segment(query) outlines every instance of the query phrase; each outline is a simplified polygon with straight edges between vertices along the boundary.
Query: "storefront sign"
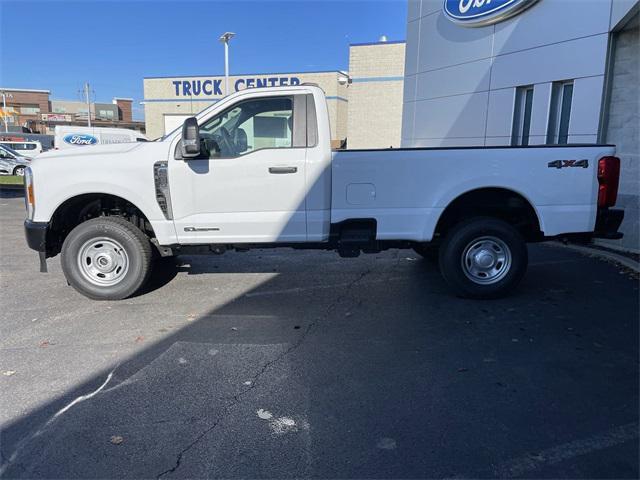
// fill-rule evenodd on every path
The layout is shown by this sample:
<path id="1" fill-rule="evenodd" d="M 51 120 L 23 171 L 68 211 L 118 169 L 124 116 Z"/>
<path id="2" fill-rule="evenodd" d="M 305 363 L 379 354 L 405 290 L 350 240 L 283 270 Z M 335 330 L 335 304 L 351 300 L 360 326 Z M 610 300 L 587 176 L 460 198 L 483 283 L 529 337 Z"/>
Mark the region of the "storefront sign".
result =
<path id="1" fill-rule="evenodd" d="M 41 118 L 43 121 L 60 122 L 71 122 L 72 120 L 72 116 L 68 114 L 60 114 L 52 113 L 54 114 L 48 113 L 50 114 L 41 114 Z"/>
<path id="2" fill-rule="evenodd" d="M 444 4 L 443 8 L 446 16 L 456 24 L 464 26 L 477 27 L 489 25 L 499 22 L 518 14 L 532 5 L 539 0 L 444 0 Z"/>
<path id="3" fill-rule="evenodd" d="M 174 92 L 176 97 L 203 97 L 222 96 L 224 87 L 224 79 L 196 79 L 192 80 L 173 80 Z M 230 79 L 230 85 L 236 92 L 248 88 L 254 88 L 297 85 L 301 83 L 299 77 L 269 77 L 263 78 L 247 77 L 245 78 Z"/>

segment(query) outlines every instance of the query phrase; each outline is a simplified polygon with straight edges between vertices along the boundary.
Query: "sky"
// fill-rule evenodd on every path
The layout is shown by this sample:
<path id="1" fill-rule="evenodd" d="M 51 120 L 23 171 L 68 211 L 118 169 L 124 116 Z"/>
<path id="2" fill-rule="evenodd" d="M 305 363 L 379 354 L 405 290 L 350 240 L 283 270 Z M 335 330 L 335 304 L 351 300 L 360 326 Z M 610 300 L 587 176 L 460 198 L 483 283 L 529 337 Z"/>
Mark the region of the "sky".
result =
<path id="1" fill-rule="evenodd" d="M 230 74 L 293 72 L 325 70 L 348 70 L 348 44 L 375 41 L 383 34 L 390 40 L 405 40 L 406 30 L 407 0 L 380 0 L 200 1 L 63 1 L 0 0 L 0 87 L 50 90 L 52 99 L 78 100 L 84 82 L 90 83 L 94 101 L 109 102 L 115 96 L 134 98 L 134 117 L 142 119 L 143 78 L 153 76 L 190 75 L 218 75 L 224 73 L 224 48 L 217 38 L 226 31 L 237 33 L 230 43 Z"/>

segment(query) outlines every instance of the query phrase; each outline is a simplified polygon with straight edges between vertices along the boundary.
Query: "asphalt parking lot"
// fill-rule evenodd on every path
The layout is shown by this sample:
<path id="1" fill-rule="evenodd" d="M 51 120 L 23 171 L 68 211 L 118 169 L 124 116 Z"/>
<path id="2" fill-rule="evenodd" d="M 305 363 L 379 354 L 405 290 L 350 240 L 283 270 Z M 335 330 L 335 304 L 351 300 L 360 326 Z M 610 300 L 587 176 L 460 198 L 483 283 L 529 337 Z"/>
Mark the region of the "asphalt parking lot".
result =
<path id="1" fill-rule="evenodd" d="M 181 257 L 158 268 L 153 283 L 143 294 L 122 302 L 90 302 L 65 284 L 58 257 L 49 261 L 50 274 L 38 274 L 37 256 L 25 246 L 22 229 L 23 199 L 6 193 L 0 198 L 2 315 L 0 354 L 1 477 L 10 478 L 192 478 L 196 477 L 253 478 L 433 478 L 437 477 L 638 478 L 639 281 L 617 266 L 567 250 L 542 245 L 530 246 L 530 269 L 516 295 L 499 301 L 469 301 L 452 297 L 434 267 L 408 250 L 341 260 L 335 253 L 278 250 L 231 253 L 217 257 Z"/>

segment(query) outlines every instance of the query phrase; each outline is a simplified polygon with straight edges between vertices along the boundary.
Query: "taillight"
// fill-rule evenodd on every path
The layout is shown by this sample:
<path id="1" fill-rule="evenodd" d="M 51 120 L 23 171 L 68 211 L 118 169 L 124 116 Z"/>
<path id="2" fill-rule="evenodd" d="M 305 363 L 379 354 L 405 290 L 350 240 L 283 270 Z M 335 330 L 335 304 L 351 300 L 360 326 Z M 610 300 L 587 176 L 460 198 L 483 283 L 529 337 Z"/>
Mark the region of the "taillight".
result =
<path id="1" fill-rule="evenodd" d="M 598 165 L 598 174 L 597 174 L 599 186 L 598 195 L 598 207 L 600 208 L 613 207 L 616 202 L 618 190 L 620 170 L 620 158 L 608 156 L 600 159 Z"/>

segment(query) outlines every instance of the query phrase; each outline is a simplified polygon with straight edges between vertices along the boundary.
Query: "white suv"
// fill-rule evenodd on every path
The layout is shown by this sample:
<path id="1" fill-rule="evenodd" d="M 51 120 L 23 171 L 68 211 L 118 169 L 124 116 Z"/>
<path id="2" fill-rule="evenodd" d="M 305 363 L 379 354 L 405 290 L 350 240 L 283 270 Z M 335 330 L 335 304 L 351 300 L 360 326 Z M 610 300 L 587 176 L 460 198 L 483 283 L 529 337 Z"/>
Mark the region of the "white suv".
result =
<path id="1" fill-rule="evenodd" d="M 26 140 L 22 141 L 18 140 L 0 140 L 0 144 L 20 153 L 21 154 L 28 157 L 32 157 L 44 151 L 41 142 L 36 140 Z"/>

